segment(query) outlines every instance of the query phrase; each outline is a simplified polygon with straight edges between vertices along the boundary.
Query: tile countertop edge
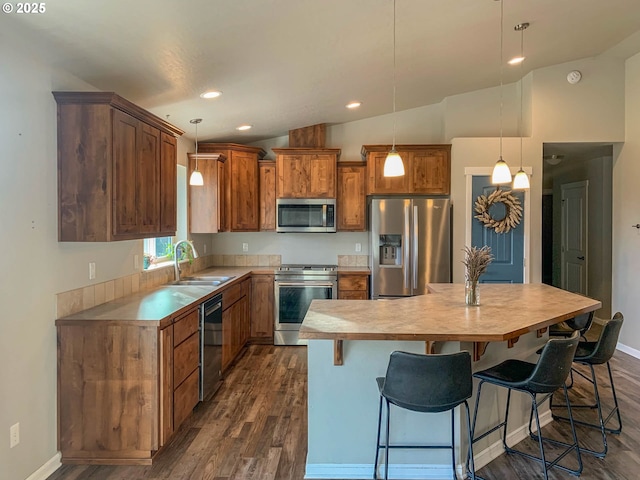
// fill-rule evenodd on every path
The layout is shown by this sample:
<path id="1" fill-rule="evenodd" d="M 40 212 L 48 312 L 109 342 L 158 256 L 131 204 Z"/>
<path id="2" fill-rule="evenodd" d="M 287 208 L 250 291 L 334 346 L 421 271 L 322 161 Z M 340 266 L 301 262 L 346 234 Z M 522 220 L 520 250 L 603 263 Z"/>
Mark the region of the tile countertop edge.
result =
<path id="1" fill-rule="evenodd" d="M 55 320 L 55 326 L 76 325 L 85 322 L 105 322 L 105 324 L 120 324 L 124 322 L 133 326 L 156 326 L 163 328 L 171 324 L 172 320 L 235 284 L 244 280 L 251 275 L 261 275 L 274 274 L 274 268 L 270 267 L 211 267 L 195 273 L 194 276 L 205 275 L 232 275 L 236 277 L 220 286 L 215 287 L 199 286 L 173 286 L 169 284 L 160 285 L 155 288 L 135 293 Z M 181 300 L 173 299 L 173 305 L 164 306 L 164 311 L 159 311 L 156 315 L 151 307 L 142 315 L 138 316 L 145 301 L 152 301 L 154 297 L 161 295 L 163 291 L 173 291 L 175 296 L 184 296 Z"/>

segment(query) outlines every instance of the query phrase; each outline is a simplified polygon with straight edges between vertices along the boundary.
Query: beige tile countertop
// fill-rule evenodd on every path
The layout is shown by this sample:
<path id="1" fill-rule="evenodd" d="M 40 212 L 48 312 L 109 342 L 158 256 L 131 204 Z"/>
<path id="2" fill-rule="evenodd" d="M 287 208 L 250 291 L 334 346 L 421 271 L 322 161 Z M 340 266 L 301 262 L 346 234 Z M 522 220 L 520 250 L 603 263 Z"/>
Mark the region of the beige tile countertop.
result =
<path id="1" fill-rule="evenodd" d="M 480 284 L 481 306 L 467 306 L 464 301 L 464 284 L 431 284 L 429 288 L 430 294 L 386 301 L 377 300 L 313 300 L 300 328 L 300 338 L 305 339 L 463 341 L 481 342 L 502 341 L 518 338 L 522 334 L 542 329 L 582 313 L 596 310 L 602 306 L 600 301 L 542 284 Z"/>
<path id="2" fill-rule="evenodd" d="M 176 285 L 166 284 L 154 289 L 138 292 L 56 320 L 56 325 L 67 325 L 87 321 L 128 322 L 134 325 L 156 325 L 163 326 L 171 323 L 171 318 L 194 307 L 209 298 L 221 292 L 252 274 L 274 274 L 274 267 L 259 267 L 213 267 L 197 272 L 193 276 L 209 275 L 230 276 L 236 277 L 220 286 L 186 285 Z"/>
<path id="3" fill-rule="evenodd" d="M 338 275 L 352 274 L 363 275 L 368 275 L 372 272 L 368 266 L 352 266 L 348 267 L 338 266 L 337 271 Z"/>

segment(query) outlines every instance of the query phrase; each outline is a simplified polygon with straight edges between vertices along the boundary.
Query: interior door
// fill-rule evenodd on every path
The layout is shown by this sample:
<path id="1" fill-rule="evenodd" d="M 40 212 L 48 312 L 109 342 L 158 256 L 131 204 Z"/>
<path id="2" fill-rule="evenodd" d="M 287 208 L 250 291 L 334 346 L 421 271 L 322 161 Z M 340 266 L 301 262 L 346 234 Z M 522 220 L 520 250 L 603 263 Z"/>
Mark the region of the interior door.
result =
<path id="1" fill-rule="evenodd" d="M 561 222 L 561 288 L 576 293 L 587 295 L 587 229 L 588 207 L 587 197 L 588 191 L 588 181 L 584 181 L 561 185 L 561 192 L 562 211 Z"/>
<path id="2" fill-rule="evenodd" d="M 494 259 L 480 279 L 480 283 L 523 283 L 524 275 L 524 225 L 522 220 L 516 228 L 506 233 L 497 233 L 491 228 L 487 228 L 478 220 L 472 217 L 472 246 L 479 247 L 486 245 L 491 247 Z M 481 195 L 487 196 L 496 189 L 496 185 L 491 184 L 489 176 L 474 176 L 472 180 L 472 199 L 473 203 Z M 490 210 L 491 216 L 496 219 L 503 218 L 506 212 L 503 204 L 494 204 Z M 520 201 L 524 209 L 524 193 L 517 191 L 512 192 Z M 510 190 L 510 187 L 501 186 L 501 190 Z"/>

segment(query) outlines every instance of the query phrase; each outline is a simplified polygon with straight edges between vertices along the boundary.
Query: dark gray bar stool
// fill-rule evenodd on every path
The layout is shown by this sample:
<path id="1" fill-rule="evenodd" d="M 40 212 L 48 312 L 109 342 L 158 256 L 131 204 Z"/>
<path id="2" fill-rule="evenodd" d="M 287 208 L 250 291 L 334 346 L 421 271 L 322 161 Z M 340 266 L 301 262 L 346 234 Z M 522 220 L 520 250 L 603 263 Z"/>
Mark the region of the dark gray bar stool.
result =
<path id="1" fill-rule="evenodd" d="M 467 351 L 452 354 L 426 355 L 395 351 L 391 355 L 385 377 L 376 378 L 380 394 L 376 452 L 374 466 L 373 478 L 377 479 L 377 471 L 380 449 L 384 449 L 386 453 L 384 479 L 388 479 L 389 450 L 394 448 L 417 449 L 451 449 L 452 455 L 453 478 L 457 480 L 455 458 L 454 408 L 463 403 L 466 409 L 471 478 L 475 479 L 471 438 L 470 412 L 467 400 L 472 394 L 471 357 Z M 417 412 L 436 413 L 451 410 L 451 445 L 391 445 L 389 440 L 390 420 L 390 404 L 409 410 Z M 380 444 L 383 399 L 386 404 L 386 429 L 385 444 Z"/>
<path id="2" fill-rule="evenodd" d="M 549 335 L 552 337 L 570 337 L 575 330 L 579 331 L 582 339 L 586 340 L 585 335 L 592 325 L 594 316 L 594 311 L 578 315 L 577 315 L 577 316 L 555 325 L 552 325 L 549 329 Z"/>
<path id="3" fill-rule="evenodd" d="M 579 342 L 573 362 L 589 367 L 592 376 L 588 377 L 573 367 L 573 371 L 593 385 L 594 390 L 595 404 L 584 405 L 580 404 L 573 404 L 571 408 L 584 408 L 597 409 L 598 415 L 598 424 L 575 420 L 572 422 L 585 426 L 600 429 L 602 438 L 603 449 L 598 451 L 581 447 L 581 451 L 598 457 L 604 457 L 608 449 L 606 433 L 619 434 L 622 428 L 622 422 L 610 364 L 609 362 L 615 351 L 624 318 L 621 313 L 617 312 L 612 319 L 605 323 L 596 342 Z M 594 365 L 601 365 L 606 363 L 613 397 L 614 406 L 605 419 L 602 412 L 602 403 L 599 391 Z M 618 424 L 617 428 L 610 428 L 606 426 L 615 413 Z M 568 418 L 560 415 L 552 415 L 555 420 L 568 420 Z"/>
<path id="4" fill-rule="evenodd" d="M 474 417 L 472 427 L 472 437 L 474 443 L 500 428 L 504 428 L 502 440 L 505 451 L 510 454 L 517 454 L 540 462 L 543 468 L 544 478 L 548 480 L 548 468 L 555 467 L 579 476 L 583 467 L 566 384 L 579 339 L 577 330 L 571 337 L 550 339 L 543 348 L 537 364 L 514 359 L 507 360 L 491 368 L 477 372 L 473 376 L 480 380 L 476 399 Z M 529 423 L 529 435 L 538 441 L 540 452 L 540 457 L 509 447 L 506 442 L 511 394 L 512 389 L 530 395 L 532 405 Z M 552 395 L 554 391 L 563 386 L 573 440 L 571 444 L 533 434 L 531 428 L 533 416 L 535 416 L 537 431 L 541 432 L 538 407 Z M 478 409 L 482 388 L 486 382 L 508 389 L 505 420 L 476 438 L 475 432 Z M 552 461 L 546 461 L 543 441 L 566 448 Z M 578 465 L 574 470 L 557 463 L 572 451 L 575 451 Z M 538 394 L 544 395 L 539 401 L 537 397 Z"/>

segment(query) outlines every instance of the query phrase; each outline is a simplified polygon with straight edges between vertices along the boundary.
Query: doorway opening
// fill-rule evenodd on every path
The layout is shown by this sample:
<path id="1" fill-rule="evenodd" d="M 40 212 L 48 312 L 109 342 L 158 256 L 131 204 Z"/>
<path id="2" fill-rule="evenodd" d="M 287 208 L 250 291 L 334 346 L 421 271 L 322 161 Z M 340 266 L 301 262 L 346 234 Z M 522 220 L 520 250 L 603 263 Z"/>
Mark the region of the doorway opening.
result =
<path id="1" fill-rule="evenodd" d="M 595 313 L 599 319 L 611 318 L 612 238 L 612 187 L 613 145 L 600 143 L 544 143 L 543 149 L 542 242 L 542 281 L 547 284 L 592 297 L 602 301 L 602 308 Z"/>

